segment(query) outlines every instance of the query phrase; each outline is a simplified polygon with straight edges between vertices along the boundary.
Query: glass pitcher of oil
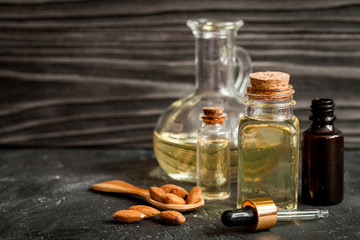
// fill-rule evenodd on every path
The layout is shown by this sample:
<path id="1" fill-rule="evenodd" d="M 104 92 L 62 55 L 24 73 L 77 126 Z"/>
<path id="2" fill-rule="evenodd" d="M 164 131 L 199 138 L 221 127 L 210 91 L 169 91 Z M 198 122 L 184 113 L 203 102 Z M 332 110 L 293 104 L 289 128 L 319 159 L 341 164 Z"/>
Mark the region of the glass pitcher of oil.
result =
<path id="1" fill-rule="evenodd" d="M 153 144 L 154 150 L 157 160 L 160 165 L 170 177 L 179 180 L 192 182 L 196 182 L 196 154 L 197 130 L 201 124 L 198 120 L 198 116 L 202 112 L 202 108 L 206 106 L 212 106 L 223 107 L 228 116 L 227 127 L 231 132 L 231 162 L 232 182 L 236 181 L 237 175 L 237 162 L 238 126 L 239 120 L 244 114 L 244 108 L 243 101 L 245 97 L 245 91 L 249 81 L 248 77 L 251 70 L 251 61 L 249 55 L 244 49 L 235 46 L 236 36 L 239 29 L 243 24 L 243 20 L 233 21 L 218 21 L 207 19 L 187 20 L 187 25 L 192 31 L 196 41 L 196 56 L 195 60 L 196 68 L 196 88 L 194 92 L 187 96 L 174 102 L 166 110 L 160 117 L 154 131 Z"/>

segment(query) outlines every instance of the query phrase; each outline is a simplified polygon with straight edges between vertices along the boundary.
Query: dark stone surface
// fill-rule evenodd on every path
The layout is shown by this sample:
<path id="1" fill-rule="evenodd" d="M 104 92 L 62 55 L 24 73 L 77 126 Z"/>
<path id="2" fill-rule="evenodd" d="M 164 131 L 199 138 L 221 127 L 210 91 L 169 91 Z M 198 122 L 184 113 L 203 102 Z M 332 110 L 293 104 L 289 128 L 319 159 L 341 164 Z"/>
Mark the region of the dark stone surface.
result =
<path id="1" fill-rule="evenodd" d="M 360 216 L 360 168 L 358 163 L 360 156 L 360 151 L 347 151 L 345 155 L 345 197 L 343 202 L 335 206 L 321 207 L 329 209 L 331 215 L 325 220 L 280 223 L 273 229 L 257 233 L 247 233 L 241 228 L 228 228 L 221 224 L 220 216 L 224 210 L 235 208 L 236 185 L 232 185 L 232 197 L 226 201 L 214 202 L 207 202 L 205 206 L 193 212 L 184 214 L 187 220 L 184 224 L 177 226 L 166 225 L 157 218 L 130 224 L 124 224 L 118 223 L 113 220 L 112 214 L 121 209 L 126 209 L 133 205 L 146 203 L 141 199 L 135 196 L 120 194 L 106 194 L 94 192 L 89 189 L 93 183 L 115 179 L 127 181 L 140 187 L 147 188 L 154 185 L 158 186 L 169 182 L 178 184 L 190 190 L 193 185 L 181 183 L 168 179 L 160 169 L 151 151 L 134 150 L 130 151 L 122 150 L 96 149 L 91 150 L 75 149 L 70 150 L 58 149 L 47 150 L 39 149 L 35 150 L 0 150 L 0 239 L 196 239 L 360 239 L 360 228 L 357 220 Z M 300 204 L 299 209 L 311 208 L 315 207 Z"/>

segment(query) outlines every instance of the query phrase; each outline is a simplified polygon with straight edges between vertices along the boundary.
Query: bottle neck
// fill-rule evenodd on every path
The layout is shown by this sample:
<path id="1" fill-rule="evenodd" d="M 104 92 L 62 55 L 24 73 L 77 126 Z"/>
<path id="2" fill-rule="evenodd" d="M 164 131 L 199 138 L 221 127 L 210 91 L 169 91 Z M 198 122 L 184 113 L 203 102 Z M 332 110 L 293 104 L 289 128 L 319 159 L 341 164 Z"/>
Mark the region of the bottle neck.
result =
<path id="1" fill-rule="evenodd" d="M 316 99 L 312 100 L 311 110 L 312 114 L 309 118 L 312 122 L 310 129 L 310 131 L 317 132 L 333 132 L 335 129 L 334 122 L 336 118 L 334 114 L 334 107 L 335 105 L 332 99 L 319 98 L 321 99 Z"/>
<path id="2" fill-rule="evenodd" d="M 222 128 L 223 127 L 223 123 L 212 124 L 206 123 L 203 122 L 202 125 L 203 128 L 208 127 L 218 128 Z"/>
<path id="3" fill-rule="evenodd" d="M 212 92 L 231 91 L 234 87 L 234 72 L 236 64 L 235 43 L 235 36 L 236 32 L 230 30 L 220 35 L 212 35 L 210 36 L 204 33 L 199 33 L 195 36 L 196 38 L 196 91 L 201 93 L 204 92 Z"/>
<path id="4" fill-rule="evenodd" d="M 264 120 L 280 121 L 294 117 L 293 111 L 293 107 L 296 103 L 291 96 L 289 98 L 281 100 L 275 101 L 266 101 L 256 100 L 249 98 L 246 99 L 244 103 L 246 107 L 245 112 L 246 116 L 253 118 Z"/>

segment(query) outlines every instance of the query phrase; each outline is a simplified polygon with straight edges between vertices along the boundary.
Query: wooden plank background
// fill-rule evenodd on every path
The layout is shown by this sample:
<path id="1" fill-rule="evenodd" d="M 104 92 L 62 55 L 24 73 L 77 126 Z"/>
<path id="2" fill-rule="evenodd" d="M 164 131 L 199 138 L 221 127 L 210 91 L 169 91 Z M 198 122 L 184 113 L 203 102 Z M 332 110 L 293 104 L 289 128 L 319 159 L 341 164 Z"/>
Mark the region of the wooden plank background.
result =
<path id="1" fill-rule="evenodd" d="M 194 90 L 194 38 L 185 23 L 188 18 L 224 16 L 243 19 L 246 25 L 239 31 L 238 44 L 248 50 L 254 62 L 254 71 L 267 70 L 278 70 L 290 73 L 296 93 L 295 98 L 298 102 L 295 113 L 300 119 L 303 131 L 308 125 L 310 99 L 317 97 L 332 97 L 336 103 L 337 126 L 344 132 L 347 148 L 360 148 L 360 0 L 289 1 L 285 0 L 273 1 L 260 0 L 246 1 L 225 0 L 197 1 L 184 0 L 180 1 L 161 0 L 145 1 L 141 0 L 103 1 L 71 0 L 0 0 L 0 146 L 37 147 L 52 146 L 62 147 L 75 146 L 109 146 L 151 148 L 153 128 L 160 113 L 172 102 Z"/>

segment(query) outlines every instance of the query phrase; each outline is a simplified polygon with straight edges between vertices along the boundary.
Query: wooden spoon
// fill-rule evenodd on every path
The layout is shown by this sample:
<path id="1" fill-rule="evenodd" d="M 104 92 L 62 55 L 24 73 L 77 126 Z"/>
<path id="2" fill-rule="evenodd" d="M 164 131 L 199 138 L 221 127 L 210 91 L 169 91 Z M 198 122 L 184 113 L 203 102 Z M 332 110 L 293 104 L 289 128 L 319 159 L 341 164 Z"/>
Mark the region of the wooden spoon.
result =
<path id="1" fill-rule="evenodd" d="M 200 207 L 204 205 L 204 200 L 202 199 L 198 202 L 194 204 L 179 205 L 175 204 L 169 204 L 163 203 L 153 200 L 150 196 L 149 190 L 140 188 L 126 182 L 118 180 L 114 180 L 110 181 L 93 184 L 92 188 L 93 190 L 105 192 L 112 192 L 121 193 L 134 194 L 142 197 L 149 203 L 159 209 L 164 210 L 175 210 L 181 212 L 191 211 Z"/>

